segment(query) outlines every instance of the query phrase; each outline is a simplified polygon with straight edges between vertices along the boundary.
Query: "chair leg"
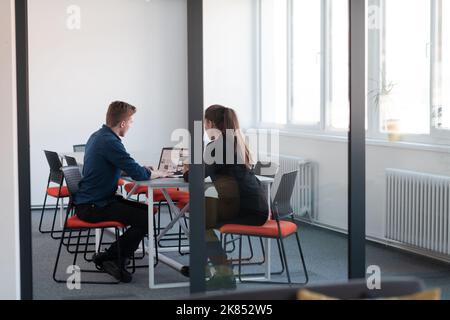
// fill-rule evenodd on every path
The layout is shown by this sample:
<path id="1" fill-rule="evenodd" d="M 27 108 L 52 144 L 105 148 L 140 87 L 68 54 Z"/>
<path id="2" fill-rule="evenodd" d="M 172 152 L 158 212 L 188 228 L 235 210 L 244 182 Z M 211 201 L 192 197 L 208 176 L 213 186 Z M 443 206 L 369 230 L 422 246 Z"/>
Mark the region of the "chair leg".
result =
<path id="1" fill-rule="evenodd" d="M 280 275 L 281 274 L 285 271 L 285 265 L 284 261 L 281 247 L 279 241 L 277 241 L 278 252 L 279 254 L 280 261 L 282 268 Z"/>
<path id="2" fill-rule="evenodd" d="M 283 240 L 284 239 L 280 238 L 276 240 L 280 242 L 280 243 L 283 255 L 283 259 L 285 264 L 287 277 L 288 279 L 288 283 L 291 284 L 292 284 L 290 275 L 288 263 Z"/>
<path id="3" fill-rule="evenodd" d="M 91 229 L 88 229 L 86 241 L 85 245 L 84 256 L 84 260 L 88 262 L 92 262 L 92 259 L 89 259 L 87 256 L 88 251 L 89 247 L 89 243 L 91 231 Z"/>
<path id="4" fill-rule="evenodd" d="M 58 283 L 63 283 L 67 281 L 60 280 L 56 278 L 56 275 L 59 262 L 61 251 L 64 239 L 66 229 L 64 227 L 62 234 L 59 245 L 56 259 L 53 272 L 53 280 Z"/>
<path id="5" fill-rule="evenodd" d="M 245 282 L 242 279 L 242 237 L 240 237 L 239 242 L 238 257 L 239 261 L 238 268 L 238 277 L 240 283 Z"/>
<path id="6" fill-rule="evenodd" d="M 52 225 L 50 233 L 51 233 L 51 237 L 53 238 L 54 229 L 56 221 L 56 217 L 58 212 L 59 202 L 60 197 L 58 196 L 57 198 L 55 210 L 53 216 Z"/>
<path id="7" fill-rule="evenodd" d="M 76 265 L 76 263 L 79 251 L 80 242 L 81 240 L 82 230 L 79 230 L 78 238 L 77 241 L 76 250 L 74 256 L 73 265 Z"/>
<path id="8" fill-rule="evenodd" d="M 250 257 L 247 258 L 249 262 L 250 261 L 253 259 L 254 255 L 253 249 L 250 236 L 247 236 L 249 247 L 250 253 Z"/>
<path id="9" fill-rule="evenodd" d="M 59 202 L 61 197 L 58 195 L 55 209 L 53 217 L 51 232 L 51 237 L 56 240 L 60 238 L 58 237 L 54 236 L 55 231 L 55 227 L 56 219 L 59 209 Z M 60 193 L 61 191 L 61 187 L 60 187 L 59 191 Z M 56 233 L 58 232 L 57 230 Z"/>
<path id="10" fill-rule="evenodd" d="M 117 263 L 122 273 L 122 264 L 120 243 L 119 238 L 120 238 L 119 229 L 117 228 L 115 228 L 115 233 L 117 245 Z M 123 276 L 122 274 L 120 275 Z"/>
<path id="11" fill-rule="evenodd" d="M 47 232 L 43 230 L 42 231 L 42 226 L 44 214 L 45 212 L 46 204 L 48 196 L 47 190 L 49 185 L 49 183 L 48 183 L 45 194 L 43 206 L 41 213 L 39 225 L 39 229 L 38 227 L 39 232 L 43 234 Z"/>
<path id="12" fill-rule="evenodd" d="M 159 262 L 158 249 L 158 244 L 157 237 L 154 236 L 154 239 L 149 239 L 149 241 L 154 241 L 155 258 L 154 267 L 156 267 L 157 266 Z M 155 224 L 154 226 L 154 234 L 155 232 Z M 153 216 L 154 218 L 154 215 Z"/>
<path id="13" fill-rule="evenodd" d="M 308 272 L 307 270 L 305 261 L 301 246 L 299 237 L 297 231 L 295 234 L 298 246 L 301 259 L 303 268 L 305 275 L 305 280 L 304 284 L 307 284 L 309 281 L 309 277 Z"/>

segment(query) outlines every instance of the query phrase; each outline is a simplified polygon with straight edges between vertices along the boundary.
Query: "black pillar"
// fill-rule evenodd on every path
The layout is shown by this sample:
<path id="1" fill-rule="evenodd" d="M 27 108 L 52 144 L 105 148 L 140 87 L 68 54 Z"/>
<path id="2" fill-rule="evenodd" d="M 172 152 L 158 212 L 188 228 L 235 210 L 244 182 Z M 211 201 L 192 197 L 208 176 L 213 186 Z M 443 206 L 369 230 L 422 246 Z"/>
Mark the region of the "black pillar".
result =
<path id="1" fill-rule="evenodd" d="M 189 130 L 191 134 L 191 162 L 189 175 L 190 207 L 190 282 L 191 293 L 205 292 L 205 267 L 206 263 L 205 224 L 204 191 L 203 137 L 203 106 L 204 102 L 203 83 L 203 0 L 187 0 L 188 10 L 188 63 L 189 117 Z M 195 123 L 197 123 L 197 132 L 195 132 Z"/>

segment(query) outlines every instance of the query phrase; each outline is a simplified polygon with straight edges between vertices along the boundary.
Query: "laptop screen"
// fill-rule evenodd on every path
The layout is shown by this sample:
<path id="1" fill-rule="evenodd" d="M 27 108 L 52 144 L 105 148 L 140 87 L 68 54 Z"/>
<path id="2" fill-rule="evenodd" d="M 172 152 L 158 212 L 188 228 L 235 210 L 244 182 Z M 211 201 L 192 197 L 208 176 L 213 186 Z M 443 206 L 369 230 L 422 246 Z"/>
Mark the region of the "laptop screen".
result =
<path id="1" fill-rule="evenodd" d="M 188 159 L 188 150 L 181 148 L 163 148 L 161 154 L 158 170 L 166 171 L 173 174 L 179 174 L 182 172 L 183 166 L 184 161 Z"/>

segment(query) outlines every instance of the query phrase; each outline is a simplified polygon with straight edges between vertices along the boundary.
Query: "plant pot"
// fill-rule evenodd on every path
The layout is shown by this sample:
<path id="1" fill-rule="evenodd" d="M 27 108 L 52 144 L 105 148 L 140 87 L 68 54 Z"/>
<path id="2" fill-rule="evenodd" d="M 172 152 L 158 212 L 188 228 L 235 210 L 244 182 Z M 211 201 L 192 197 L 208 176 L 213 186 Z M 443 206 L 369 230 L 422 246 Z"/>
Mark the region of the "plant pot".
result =
<path id="1" fill-rule="evenodd" d="M 396 119 L 390 119 L 386 120 L 386 128 L 388 135 L 388 137 L 389 141 L 393 142 L 398 141 L 401 139 L 400 128 L 400 120 Z"/>

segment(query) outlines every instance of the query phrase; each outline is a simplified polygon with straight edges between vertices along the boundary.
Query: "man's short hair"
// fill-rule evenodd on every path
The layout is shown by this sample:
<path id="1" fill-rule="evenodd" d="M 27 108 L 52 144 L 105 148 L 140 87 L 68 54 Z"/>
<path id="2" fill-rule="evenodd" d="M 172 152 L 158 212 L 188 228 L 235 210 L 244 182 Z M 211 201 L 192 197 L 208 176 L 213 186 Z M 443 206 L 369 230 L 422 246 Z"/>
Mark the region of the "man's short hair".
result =
<path id="1" fill-rule="evenodd" d="M 112 128 L 115 127 L 123 121 L 125 121 L 130 117 L 136 113 L 136 107 L 133 106 L 125 102 L 119 101 L 115 101 L 110 104 L 108 110 L 106 118 L 106 122 L 107 126 Z"/>

